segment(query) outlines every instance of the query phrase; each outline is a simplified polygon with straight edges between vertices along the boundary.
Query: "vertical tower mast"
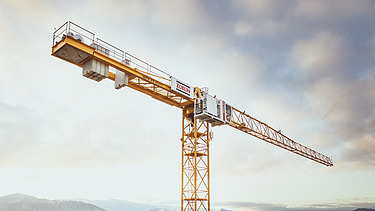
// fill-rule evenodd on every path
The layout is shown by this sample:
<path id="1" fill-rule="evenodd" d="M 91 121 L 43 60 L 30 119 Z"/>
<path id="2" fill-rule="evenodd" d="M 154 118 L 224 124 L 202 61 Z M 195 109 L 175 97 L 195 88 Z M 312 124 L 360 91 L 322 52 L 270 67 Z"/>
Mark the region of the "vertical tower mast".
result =
<path id="1" fill-rule="evenodd" d="M 181 207 L 181 211 L 199 210 L 210 211 L 209 176 L 209 143 L 210 139 L 209 134 L 209 123 L 204 121 L 200 121 L 194 117 L 193 108 L 192 106 L 183 110 L 182 133 L 182 178 Z"/>

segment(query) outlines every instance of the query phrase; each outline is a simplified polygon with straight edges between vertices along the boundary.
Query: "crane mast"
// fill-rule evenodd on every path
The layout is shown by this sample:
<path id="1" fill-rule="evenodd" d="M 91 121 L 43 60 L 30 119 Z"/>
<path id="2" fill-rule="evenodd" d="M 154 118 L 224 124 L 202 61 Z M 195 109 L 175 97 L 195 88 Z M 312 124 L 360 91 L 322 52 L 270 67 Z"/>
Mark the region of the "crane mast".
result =
<path id="1" fill-rule="evenodd" d="M 189 106 L 183 109 L 182 122 L 182 165 L 181 210 L 210 210 L 210 203 L 209 163 L 209 151 L 210 135 L 209 131 L 210 123 L 203 121 L 199 121 L 194 116 L 193 106 Z"/>
<path id="2" fill-rule="evenodd" d="M 98 82 L 104 79 L 114 80 L 116 90 L 127 86 L 169 105 L 174 106 L 182 110 L 181 164 L 181 211 L 195 210 L 210 210 L 210 184 L 209 161 L 209 144 L 212 137 L 209 127 L 227 125 L 269 143 L 326 166 L 333 166 L 332 159 L 314 150 L 294 141 L 275 129 L 219 99 L 208 94 L 208 90 L 192 86 L 147 63 L 100 39 L 95 38 L 95 34 L 69 21 L 53 32 L 52 55 L 82 68 L 82 75 Z"/>

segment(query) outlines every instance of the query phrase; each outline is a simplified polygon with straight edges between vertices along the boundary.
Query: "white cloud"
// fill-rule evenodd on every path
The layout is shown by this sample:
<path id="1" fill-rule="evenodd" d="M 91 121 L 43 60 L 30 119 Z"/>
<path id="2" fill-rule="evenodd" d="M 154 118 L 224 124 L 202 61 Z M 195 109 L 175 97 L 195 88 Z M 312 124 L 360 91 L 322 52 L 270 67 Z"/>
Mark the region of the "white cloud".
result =
<path id="1" fill-rule="evenodd" d="M 375 135 L 373 131 L 375 115 L 372 108 L 375 106 L 374 93 L 375 88 L 372 74 L 365 78 L 349 78 L 343 77 L 346 73 L 339 68 L 343 63 L 345 66 L 345 57 L 341 58 L 336 55 L 341 53 L 333 51 L 328 47 L 323 47 L 323 43 L 317 42 L 317 48 L 313 47 L 311 48 L 306 45 L 303 49 L 309 53 L 304 54 L 294 51 L 294 55 L 298 55 L 303 59 L 296 61 L 300 63 L 301 69 L 308 70 L 305 80 L 309 85 L 302 89 L 305 101 L 310 102 L 308 106 L 313 115 L 317 115 L 325 126 L 320 132 L 327 134 L 317 141 L 330 143 L 330 146 L 339 150 L 344 150 L 351 156 L 343 155 L 335 159 L 344 160 L 357 167 L 371 166 L 373 165 L 367 161 L 372 160 L 374 148 L 370 145 L 368 145 L 369 152 L 360 146 L 366 141 L 374 139 Z M 322 49 L 326 52 L 332 52 L 323 57 L 316 56 Z M 313 58 L 308 58 L 310 54 Z M 296 44 L 299 47 L 303 46 Z M 326 60 L 327 57 L 331 59 Z"/>
<path id="2" fill-rule="evenodd" d="M 348 142 L 345 147 L 343 151 L 343 157 L 342 159 L 346 162 L 350 163 L 351 164 L 345 167 L 354 168 L 366 168 L 369 166 L 374 166 L 375 164 L 375 134 L 373 133 L 368 135 L 365 134 L 361 137 L 352 142 Z M 372 126 L 375 126 L 375 121 L 373 118 L 372 122 Z"/>
<path id="3" fill-rule="evenodd" d="M 233 2 L 234 9 L 236 13 L 235 18 L 232 17 L 231 24 L 233 28 L 234 33 L 242 37 L 257 35 L 265 35 L 270 36 L 279 34 L 283 30 L 284 26 L 284 19 L 279 17 L 284 17 L 284 13 L 280 16 L 279 12 L 285 9 L 285 2 L 271 1 L 257 1 L 237 1 Z"/>
<path id="4" fill-rule="evenodd" d="M 194 51 L 197 55 L 200 54 L 207 54 L 205 55 L 212 53 L 219 51 L 218 50 L 223 48 L 226 40 L 226 36 L 222 34 L 214 34 L 210 32 L 208 33 L 197 33 L 187 38 L 185 45 L 183 49 L 186 51 L 191 52 L 193 55 Z"/>
<path id="5" fill-rule="evenodd" d="M 341 37 L 328 32 L 318 32 L 313 38 L 306 40 L 301 40 L 296 43 L 292 51 L 292 61 L 298 65 L 299 69 L 303 71 L 302 73 L 308 75 L 308 77 L 318 77 L 337 76 L 337 73 L 341 71 L 340 69 L 342 60 L 345 60 L 345 50 L 342 45 Z"/>
<path id="6" fill-rule="evenodd" d="M 243 36 L 248 34 L 254 30 L 254 26 L 253 26 L 250 24 L 243 21 L 238 21 L 234 26 L 234 32 L 239 35 Z"/>
<path id="7" fill-rule="evenodd" d="M 284 2 L 283 2 L 268 0 L 257 0 L 249 1 L 244 0 L 240 1 L 236 1 L 232 3 L 238 8 L 246 12 L 249 16 L 254 18 L 257 19 L 258 17 L 263 18 L 269 18 L 273 16 L 279 12 L 281 7 L 282 8 L 286 5 L 284 0 Z"/>
<path id="8" fill-rule="evenodd" d="M 369 1 L 359 1 L 355 2 L 351 1 L 345 1 L 345 3 L 339 0 L 326 1 L 322 0 L 318 0 L 314 1 L 297 1 L 294 8 L 294 12 L 298 17 L 307 18 L 311 20 L 341 20 L 357 16 L 359 14 L 368 14 L 373 7 L 373 2 Z"/>
<path id="9" fill-rule="evenodd" d="M 43 127 L 41 123 L 36 122 L 35 115 L 28 108 L 24 106 L 20 106 L 10 105 L 0 101 L 0 113 L 2 114 L 0 118 L 0 153 L 1 160 L 0 162 L 2 165 L 10 160 L 15 159 L 19 159 L 24 151 L 25 148 L 33 148 L 40 144 L 34 141 Z"/>
<path id="10" fill-rule="evenodd" d="M 92 13 L 107 20 L 111 20 L 112 23 L 115 23 L 119 21 L 123 23 L 120 27 L 125 27 L 132 21 L 137 19 L 141 19 L 146 17 L 150 9 L 150 4 L 146 2 L 142 1 L 132 0 L 123 1 L 119 0 L 112 0 L 106 1 L 94 0 L 92 1 L 86 2 L 86 5 Z M 73 0 L 72 4 L 76 4 L 77 2 Z"/>
<path id="11" fill-rule="evenodd" d="M 154 15 L 152 16 L 162 24 L 166 24 L 168 26 L 180 28 L 190 28 L 192 24 L 198 24 L 202 21 L 205 22 L 205 14 L 201 4 L 199 1 L 152 1 L 152 10 L 149 11 Z"/>
<path id="12" fill-rule="evenodd" d="M 274 21 L 275 20 L 266 20 L 257 22 L 255 21 L 250 21 L 252 20 L 246 21 L 241 20 L 234 24 L 234 33 L 240 36 L 263 35 L 274 35 L 278 33 L 282 28 L 282 23 Z"/>
<path id="13" fill-rule="evenodd" d="M 56 17 L 58 12 L 57 8 L 53 1 L 36 0 L 34 1 L 10 0 L 5 0 L 1 2 L 5 8 L 7 8 L 6 13 L 15 20 L 22 21 L 27 23 L 38 29 L 45 27 L 50 27 L 51 17 Z M 17 23 L 13 23 L 15 24 L 14 28 L 18 28 Z M 24 30 L 25 34 L 32 32 Z"/>

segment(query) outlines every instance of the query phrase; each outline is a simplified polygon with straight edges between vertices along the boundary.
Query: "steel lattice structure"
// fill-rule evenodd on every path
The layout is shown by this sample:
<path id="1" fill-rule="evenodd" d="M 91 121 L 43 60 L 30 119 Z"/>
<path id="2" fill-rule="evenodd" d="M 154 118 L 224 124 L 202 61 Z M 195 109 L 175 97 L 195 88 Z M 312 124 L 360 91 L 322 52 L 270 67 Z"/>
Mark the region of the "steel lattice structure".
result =
<path id="1" fill-rule="evenodd" d="M 199 121 L 193 116 L 192 107 L 183 110 L 182 135 L 182 183 L 181 210 L 210 210 L 209 193 L 209 143 L 210 139 L 209 134 L 209 125 L 207 122 Z"/>
<path id="2" fill-rule="evenodd" d="M 139 59 L 100 39 L 95 38 L 95 34 L 73 23 L 68 21 L 53 33 L 52 55 L 83 68 L 83 75 L 96 81 L 107 79 L 114 80 L 116 89 L 126 86 L 152 97 L 162 102 L 182 109 L 182 136 L 181 141 L 182 145 L 181 200 L 181 211 L 195 210 L 210 210 L 210 185 L 209 162 L 209 143 L 211 139 L 210 126 L 228 125 L 252 136 L 326 166 L 333 166 L 331 158 L 301 144 L 294 141 L 278 131 L 238 109 L 227 104 L 223 101 L 209 95 L 206 90 L 190 86 L 172 77 L 167 73 Z M 206 106 L 212 101 L 217 102 L 217 108 Z M 209 107 L 217 116 L 209 113 Z"/>

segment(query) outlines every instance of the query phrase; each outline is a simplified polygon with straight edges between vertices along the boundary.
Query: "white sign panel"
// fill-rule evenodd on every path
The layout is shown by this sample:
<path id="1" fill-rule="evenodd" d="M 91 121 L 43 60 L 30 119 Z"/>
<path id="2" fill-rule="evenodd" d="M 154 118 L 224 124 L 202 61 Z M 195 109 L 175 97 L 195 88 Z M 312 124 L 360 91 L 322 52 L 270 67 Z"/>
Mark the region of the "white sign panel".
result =
<path id="1" fill-rule="evenodd" d="M 194 87 L 191 86 L 173 77 L 171 77 L 171 89 L 180 93 L 192 99 L 193 99 L 194 95 Z"/>
<path id="2" fill-rule="evenodd" d="M 216 117 L 219 117 L 217 106 L 217 99 L 209 95 L 207 95 L 207 112 Z"/>

